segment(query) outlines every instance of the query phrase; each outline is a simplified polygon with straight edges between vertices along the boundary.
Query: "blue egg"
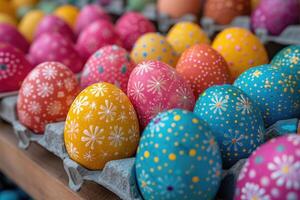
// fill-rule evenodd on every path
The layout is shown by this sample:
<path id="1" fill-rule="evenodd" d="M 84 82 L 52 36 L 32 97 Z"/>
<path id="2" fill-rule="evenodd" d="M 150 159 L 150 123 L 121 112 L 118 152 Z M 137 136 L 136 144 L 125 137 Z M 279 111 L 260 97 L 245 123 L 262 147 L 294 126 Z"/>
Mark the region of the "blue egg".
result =
<path id="1" fill-rule="evenodd" d="M 287 66 L 291 66 L 291 67 L 295 66 L 299 66 L 300 68 L 300 45 L 292 45 L 285 48 L 278 53 L 277 52 L 276 56 L 272 59 L 271 64 L 280 67 Z"/>
<path id="2" fill-rule="evenodd" d="M 223 85 L 221 86 L 213 86 L 206 90 L 199 98 L 194 109 L 194 113 L 201 119 L 207 122 L 215 136 L 220 148 L 222 157 L 223 165 L 224 168 L 228 168 L 235 164 L 239 160 L 243 158 L 247 158 L 258 146 L 264 142 L 265 130 L 263 120 L 261 113 L 257 107 L 247 95 L 239 89 L 231 85 Z"/>
<path id="3" fill-rule="evenodd" d="M 280 120 L 295 118 L 300 117 L 300 67 L 294 66 L 284 66 L 280 67 L 273 65 L 268 64 L 252 68 L 248 70 L 239 76 L 235 82 L 234 85 L 244 91 L 259 107 L 262 112 L 266 125 L 267 126 L 271 125 L 275 123 Z"/>
<path id="4" fill-rule="evenodd" d="M 207 124 L 198 118 L 194 113 L 178 109 L 173 109 L 158 115 L 151 121 L 144 131 L 140 142 L 136 158 L 136 175 L 139 188 L 145 200 L 161 200 L 165 199 L 180 200 L 184 200 L 213 199 L 218 189 L 220 183 L 222 166 L 219 148 L 210 129 Z"/>

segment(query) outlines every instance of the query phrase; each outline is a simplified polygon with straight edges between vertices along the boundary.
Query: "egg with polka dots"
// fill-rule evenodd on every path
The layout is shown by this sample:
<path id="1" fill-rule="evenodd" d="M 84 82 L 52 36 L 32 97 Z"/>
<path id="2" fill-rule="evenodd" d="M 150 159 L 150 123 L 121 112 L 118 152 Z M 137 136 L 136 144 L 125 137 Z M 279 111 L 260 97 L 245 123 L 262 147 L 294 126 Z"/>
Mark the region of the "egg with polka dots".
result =
<path id="1" fill-rule="evenodd" d="M 18 90 L 22 83 L 22 82 L 27 75 L 33 68 L 33 66 L 29 63 L 25 57 L 24 53 L 18 49 L 6 43 L 0 43 L 0 92 L 6 92 Z"/>
<path id="2" fill-rule="evenodd" d="M 146 200 L 167 199 L 186 199 L 190 200 L 203 199 L 213 199 L 218 189 L 221 178 L 222 163 L 219 148 L 215 139 L 208 125 L 197 117 L 194 113 L 179 109 L 174 109 L 159 114 L 152 120 L 144 131 L 141 138 L 136 156 L 135 169 L 138 185 L 142 195 Z"/>
<path id="3" fill-rule="evenodd" d="M 180 74 L 177 73 L 175 69 L 164 63 L 157 61 L 144 61 L 136 66 L 129 77 L 127 93 L 129 98 L 134 106 L 137 112 L 139 119 L 141 127 L 145 128 L 150 121 L 154 117 L 161 112 L 171 109 L 175 108 L 179 108 L 188 110 L 192 110 L 195 102 L 195 99 L 192 90 L 187 82 L 183 78 Z"/>
<path id="4" fill-rule="evenodd" d="M 292 45 L 283 49 L 278 53 L 275 56 L 272 60 L 271 63 L 272 64 L 279 67 L 284 66 L 289 66 L 293 67 L 300 66 L 300 45 Z"/>
<path id="5" fill-rule="evenodd" d="M 129 53 L 124 49 L 118 46 L 114 45 L 109 45 L 111 46 L 106 46 L 102 48 L 93 54 L 89 59 L 85 65 L 81 79 L 81 87 L 85 88 L 86 87 L 95 83 L 100 82 L 106 82 L 111 83 L 122 89 L 126 94 L 127 90 L 127 85 L 130 74 L 135 66 L 135 65 L 131 59 Z"/>
<path id="6" fill-rule="evenodd" d="M 296 200 L 300 198 L 300 135 L 292 134 L 275 138 L 263 145 L 252 154 L 243 167 L 243 168 L 239 175 L 236 186 L 235 196 L 234 200 L 253 199 L 262 199 L 275 200 L 279 199 Z"/>
<path id="7" fill-rule="evenodd" d="M 225 59 L 228 63 L 231 76 L 232 82 L 243 72 L 253 66 L 256 66 L 269 63 L 266 49 L 257 37 L 249 31 L 245 29 L 241 28 L 237 28 L 233 27 L 234 28 L 228 28 L 219 33 L 213 42 L 212 47 L 218 51 Z"/>
<path id="8" fill-rule="evenodd" d="M 139 63 L 143 61 L 156 60 L 161 61 L 168 64 L 173 67 L 175 67 L 177 62 L 178 58 L 177 54 L 171 45 L 166 39 L 165 37 L 158 33 L 147 33 L 140 37 L 136 42 L 131 52 L 131 56 L 135 63 Z"/>
<path id="9" fill-rule="evenodd" d="M 64 134 L 64 138 L 66 149 L 71 159 L 83 166 L 92 170 L 99 170 L 103 169 L 106 163 L 112 160 L 124 159 L 133 156 L 136 151 L 140 137 L 138 120 L 134 108 L 125 93 L 115 86 L 105 82 L 96 83 L 86 88 L 76 97 L 69 110 L 65 125 Z"/>
<path id="10" fill-rule="evenodd" d="M 223 167 L 227 169 L 243 158 L 247 158 L 258 146 L 264 142 L 265 132 L 263 118 L 259 109 L 250 98 L 249 96 L 239 89 L 231 85 L 224 85 L 222 86 L 213 86 L 206 90 L 199 98 L 194 109 L 194 113 L 201 119 L 208 123 L 220 147 L 223 163 Z"/>
<path id="11" fill-rule="evenodd" d="M 75 75 L 69 68 L 62 64 L 57 62 L 44 62 L 34 68 L 25 79 L 20 89 L 17 104 L 17 108 L 18 120 L 25 126 L 37 134 L 43 134 L 45 127 L 48 123 L 51 123 L 65 120 L 68 111 L 71 104 L 79 92 L 79 85 Z"/>
<path id="12" fill-rule="evenodd" d="M 281 120 L 299 117 L 300 113 L 300 90 L 299 81 L 300 67 L 286 66 L 279 67 L 274 65 L 269 64 L 252 68 L 243 73 L 235 82 L 234 85 L 244 91 L 259 107 L 263 114 L 264 119 L 267 126 L 274 124 L 276 121 Z"/>
<path id="13" fill-rule="evenodd" d="M 184 77 L 186 81 L 190 84 L 196 98 L 206 89 L 214 85 L 221 85 L 229 82 L 229 74 L 228 65 L 224 58 L 216 51 L 208 45 L 204 44 L 201 45 L 197 44 L 184 51 L 179 60 L 176 66 L 176 71 Z"/>

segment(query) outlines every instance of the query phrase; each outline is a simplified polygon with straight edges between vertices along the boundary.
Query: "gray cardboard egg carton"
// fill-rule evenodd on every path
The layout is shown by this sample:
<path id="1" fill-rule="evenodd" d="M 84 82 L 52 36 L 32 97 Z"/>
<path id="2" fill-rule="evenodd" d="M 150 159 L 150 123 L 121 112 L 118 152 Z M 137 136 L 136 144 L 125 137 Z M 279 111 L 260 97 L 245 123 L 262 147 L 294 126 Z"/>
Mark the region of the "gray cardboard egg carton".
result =
<path id="1" fill-rule="evenodd" d="M 51 123 L 46 126 L 44 135 L 39 135 L 35 134 L 24 126 L 17 120 L 16 111 L 17 96 L 10 96 L 2 99 L 0 103 L 0 117 L 4 120 L 12 125 L 14 129 L 14 132 L 18 140 L 18 146 L 22 149 L 27 149 L 30 145 L 31 141 L 37 143 L 58 157 L 63 160 L 64 167 L 69 179 L 69 186 L 72 190 L 77 191 L 81 188 L 82 184 L 86 181 L 92 181 L 108 189 L 117 195 L 122 199 L 131 200 L 140 200 L 141 198 L 135 183 L 135 178 L 132 174 L 134 163 L 134 158 L 131 158 L 111 161 L 106 164 L 103 170 L 93 171 L 86 169 L 69 158 L 64 143 L 64 122 Z"/>
<path id="2" fill-rule="evenodd" d="M 265 29 L 259 29 L 255 30 L 255 33 L 260 39 L 264 44 L 271 42 L 273 42 L 284 45 L 289 45 L 300 44 L 300 25 L 289 25 L 280 35 L 276 36 L 269 35 L 268 31 Z M 208 17 L 203 17 L 201 20 L 201 24 L 204 30 L 208 35 L 210 37 L 211 37 L 218 32 L 230 27 L 238 27 L 245 28 L 249 30 L 250 30 L 250 17 L 248 16 L 237 16 L 230 24 L 226 25 L 219 25 L 212 19 Z"/>
<path id="3" fill-rule="evenodd" d="M 176 19 L 172 18 L 171 17 L 167 15 L 162 13 L 158 13 L 157 16 L 157 18 L 158 28 L 161 33 L 166 33 L 170 28 L 170 27 L 179 22 L 184 21 L 196 22 L 197 21 L 197 17 L 195 15 L 189 14 L 185 15 L 180 18 Z"/>

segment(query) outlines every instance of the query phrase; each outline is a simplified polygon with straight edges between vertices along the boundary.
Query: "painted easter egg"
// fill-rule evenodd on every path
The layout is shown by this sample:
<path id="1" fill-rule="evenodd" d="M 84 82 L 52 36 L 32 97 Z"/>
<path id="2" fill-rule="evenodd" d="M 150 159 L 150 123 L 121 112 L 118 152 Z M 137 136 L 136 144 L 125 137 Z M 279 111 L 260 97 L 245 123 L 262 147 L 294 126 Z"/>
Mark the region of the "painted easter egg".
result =
<path id="1" fill-rule="evenodd" d="M 269 64 L 252 68 L 243 73 L 235 82 L 234 85 L 244 91 L 259 107 L 263 114 L 264 119 L 267 126 L 271 125 L 279 120 L 288 119 L 300 116 L 300 88 L 299 81 L 300 67 L 295 68 L 291 66 L 279 67 Z"/>
<path id="2" fill-rule="evenodd" d="M 129 53 L 124 49 L 118 46 L 114 45 L 109 45 L 111 46 L 106 46 L 100 49 L 93 54 L 88 60 L 85 65 L 81 79 L 81 87 L 84 88 L 95 83 L 100 82 L 107 82 L 113 84 L 121 89 L 125 94 L 127 91 L 127 85 L 130 74 L 135 66 L 134 62 L 130 58 Z"/>
<path id="3" fill-rule="evenodd" d="M 104 9 L 98 5 L 94 4 L 90 4 L 83 7 L 77 17 L 77 18 L 75 26 L 75 32 L 78 36 L 82 30 L 83 30 L 93 22 L 98 20 L 101 19 L 110 21 L 110 16 L 106 13 Z"/>
<path id="4" fill-rule="evenodd" d="M 186 81 L 190 84 L 196 98 L 205 90 L 210 87 L 214 85 L 221 85 L 229 82 L 229 76 L 228 65 L 224 58 L 215 50 L 205 44 L 200 45 L 195 45 L 191 47 L 184 51 L 179 60 L 176 66 L 176 71 L 183 76 Z"/>
<path id="5" fill-rule="evenodd" d="M 32 44 L 29 52 L 30 60 L 34 66 L 46 61 L 55 61 L 60 62 L 67 66 L 75 73 L 80 72 L 83 67 L 83 61 L 70 40 L 67 39 L 58 33 L 45 33 L 35 40 Z"/>
<path id="6" fill-rule="evenodd" d="M 265 48 L 258 38 L 249 31 L 245 29 L 241 28 L 228 28 L 223 31 L 219 33 L 213 42 L 212 47 L 218 51 L 225 59 L 228 63 L 231 76 L 233 81 L 243 72 L 252 66 L 256 66 L 268 63 L 268 57 L 267 52 Z"/>
<path id="7" fill-rule="evenodd" d="M 116 26 L 116 30 L 120 36 L 121 39 L 125 49 L 129 50 L 129 52 L 132 48 L 137 39 L 141 36 L 146 33 L 152 32 L 156 32 L 156 29 L 152 22 L 145 17 L 141 14 L 136 12 L 127 12 L 117 21 Z"/>
<path id="8" fill-rule="evenodd" d="M 85 167 L 92 170 L 99 170 L 103 168 L 108 161 L 130 157 L 135 153 L 139 140 L 139 126 L 137 117 L 134 109 L 127 96 L 119 89 L 113 85 L 104 82 L 94 84 L 83 90 L 75 99 L 69 111 L 64 132 L 64 138 L 68 154 L 73 160 Z"/>
<path id="9" fill-rule="evenodd" d="M 70 5 L 66 4 L 68 5 L 63 5 L 59 7 L 54 11 L 54 15 L 58 16 L 59 17 L 65 21 L 71 28 L 74 28 L 77 18 L 78 14 L 79 14 L 79 10 L 76 6 Z"/>
<path id="10" fill-rule="evenodd" d="M 261 0 L 251 0 L 251 7 L 253 12 L 256 8 L 258 8 L 259 4 L 260 4 Z"/>
<path id="11" fill-rule="evenodd" d="M 45 62 L 35 67 L 28 75 L 25 79 L 20 89 L 17 105 L 18 120 L 24 125 L 30 129 L 36 134 L 43 134 L 46 124 L 60 121 L 64 121 L 67 115 L 69 108 L 79 91 L 79 85 L 76 77 L 69 68 L 62 64 L 57 62 Z"/>
<path id="12" fill-rule="evenodd" d="M 45 15 L 43 11 L 39 10 L 31 10 L 33 11 L 29 11 L 21 20 L 18 26 L 19 30 L 29 42 L 32 42 L 34 37 L 35 32 L 38 25 L 40 23 L 44 16 Z"/>
<path id="13" fill-rule="evenodd" d="M 293 67 L 296 66 L 300 66 L 300 45 L 292 45 L 283 49 L 278 53 L 275 56 L 270 63 L 276 66 L 282 67 L 283 66 L 289 66 Z"/>
<path id="14" fill-rule="evenodd" d="M 179 22 L 173 26 L 170 30 L 167 35 L 167 40 L 172 46 L 178 55 L 182 53 L 188 48 L 196 44 L 209 44 L 210 40 L 203 30 L 200 27 L 200 26 L 195 23 L 191 22 Z"/>
<path id="15" fill-rule="evenodd" d="M 160 14 L 168 15 L 169 16 L 173 18 L 179 18 L 184 16 L 185 15 L 189 14 L 196 15 L 196 16 L 200 13 L 201 7 L 201 1 L 199 0 L 158 0 L 157 3 L 157 9 Z"/>
<path id="16" fill-rule="evenodd" d="M 179 108 L 188 110 L 192 110 L 195 102 L 195 99 L 192 91 L 190 87 L 187 83 L 175 70 L 175 69 L 164 63 L 157 61 L 144 61 L 135 67 L 130 76 L 128 84 L 128 88 L 127 92 L 128 96 L 135 108 L 137 112 L 141 126 L 144 128 L 150 121 L 153 118 L 159 113 L 167 110 L 175 108 Z"/>
<path id="17" fill-rule="evenodd" d="M 6 24 L 0 24 L 0 42 L 5 43 L 7 43 L 19 49 L 25 53 L 27 53 L 27 52 L 29 48 L 29 44 L 27 41 L 19 31 L 14 27 L 10 25 Z"/>
<path id="18" fill-rule="evenodd" d="M 6 92 L 18 90 L 22 83 L 22 82 L 27 75 L 32 69 L 33 68 L 31 64 L 27 61 L 23 52 L 22 52 L 18 49 L 6 43 L 0 43 L 0 92 Z"/>
<path id="19" fill-rule="evenodd" d="M 251 26 L 253 30 L 260 28 L 265 28 L 270 34 L 275 35 L 279 35 L 284 29 L 290 25 L 296 24 L 300 22 L 300 0 L 284 0 L 286 1 L 278 0 L 262 0 L 259 6 L 253 13 L 251 17 Z"/>
<path id="20" fill-rule="evenodd" d="M 43 34 L 48 33 L 58 33 L 60 34 L 71 41 L 75 41 L 75 37 L 73 32 L 69 25 L 63 20 L 60 18 L 56 16 L 52 15 L 48 15 L 43 18 L 39 24 L 36 29 L 35 35 L 35 39 L 36 39 Z"/>
<path id="21" fill-rule="evenodd" d="M 213 132 L 220 147 L 224 168 L 229 168 L 242 158 L 247 158 L 258 146 L 264 142 L 265 132 L 263 118 L 260 111 L 248 96 L 248 95 L 239 89 L 231 85 L 224 85 L 222 86 L 213 86 L 206 90 L 198 99 L 194 110 L 195 114 L 201 119 L 205 121 L 210 125 L 212 132 Z"/>
<path id="22" fill-rule="evenodd" d="M 212 19 L 218 24 L 226 25 L 227 24 L 231 23 L 236 17 L 241 16 L 249 15 L 251 11 L 251 4 L 250 0 L 229 0 L 223 1 L 225 0 L 209 0 L 205 3 L 204 12 L 204 16 L 208 17 Z"/>
<path id="23" fill-rule="evenodd" d="M 121 46 L 121 42 L 120 38 L 115 29 L 112 23 L 106 20 L 97 20 L 89 25 L 88 27 L 83 30 L 79 36 L 78 41 L 77 39 L 76 47 L 79 53 L 84 60 L 86 60 L 95 52 L 102 47 L 109 45 L 115 44 Z"/>
<path id="24" fill-rule="evenodd" d="M 175 67 L 177 62 L 178 57 L 176 53 L 170 44 L 166 39 L 165 37 L 158 33 L 147 33 L 140 37 L 136 42 L 132 50 L 131 55 L 132 59 L 136 62 L 134 63 L 139 63 L 143 61 L 156 60 L 164 62 L 172 66 L 173 67 Z"/>
<path id="25" fill-rule="evenodd" d="M 158 115 L 152 120 L 144 131 L 138 149 L 135 166 L 138 185 L 144 199 L 187 199 L 191 200 L 202 199 L 213 199 L 217 191 L 221 178 L 221 173 L 222 169 L 221 158 L 218 145 L 208 125 L 197 117 L 194 113 L 178 109 L 173 109 Z"/>
<path id="26" fill-rule="evenodd" d="M 291 135 L 288 135 L 273 139 L 256 150 L 246 162 L 238 178 L 235 196 L 235 200 L 250 199 L 266 199 L 271 200 L 282 199 L 293 200 L 299 199 L 300 195 L 300 143 L 300 136 L 295 134 Z"/>
<path id="27" fill-rule="evenodd" d="M 3 13 L 8 15 L 14 18 L 15 16 L 15 9 L 11 1 L 12 0 L 0 0 L 0 13 Z"/>
<path id="28" fill-rule="evenodd" d="M 16 19 L 12 17 L 11 16 L 4 13 L 0 13 L 0 23 L 3 23 L 8 24 L 12 26 L 15 26 L 16 28 L 17 23 Z"/>

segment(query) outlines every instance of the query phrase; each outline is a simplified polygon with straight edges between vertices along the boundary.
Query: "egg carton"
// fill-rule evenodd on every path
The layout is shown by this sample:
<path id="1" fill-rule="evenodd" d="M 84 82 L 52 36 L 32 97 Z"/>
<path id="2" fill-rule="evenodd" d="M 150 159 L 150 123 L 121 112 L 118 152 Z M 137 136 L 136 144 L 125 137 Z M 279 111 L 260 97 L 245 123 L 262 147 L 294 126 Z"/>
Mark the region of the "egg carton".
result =
<path id="1" fill-rule="evenodd" d="M 109 14 L 118 15 L 116 16 L 121 16 L 125 11 L 126 1 L 124 0 L 111 0 L 111 2 L 106 6 L 104 8 Z"/>
<path id="2" fill-rule="evenodd" d="M 0 99 L 7 97 L 16 95 L 17 93 L 18 95 L 18 89 L 17 91 L 5 92 L 0 93 Z"/>
<path id="3" fill-rule="evenodd" d="M 295 118 L 294 119 L 282 120 L 279 121 L 269 127 L 266 131 L 266 140 L 269 140 L 273 138 L 288 134 L 293 134 L 297 133 L 300 134 L 300 123 L 299 119 Z"/>
<path id="4" fill-rule="evenodd" d="M 165 33 L 169 30 L 171 26 L 179 22 L 184 21 L 195 22 L 197 21 L 197 17 L 195 15 L 189 14 L 185 15 L 180 18 L 176 19 L 172 18 L 165 14 L 159 13 L 158 12 L 157 17 L 158 28 L 161 33 Z"/>

